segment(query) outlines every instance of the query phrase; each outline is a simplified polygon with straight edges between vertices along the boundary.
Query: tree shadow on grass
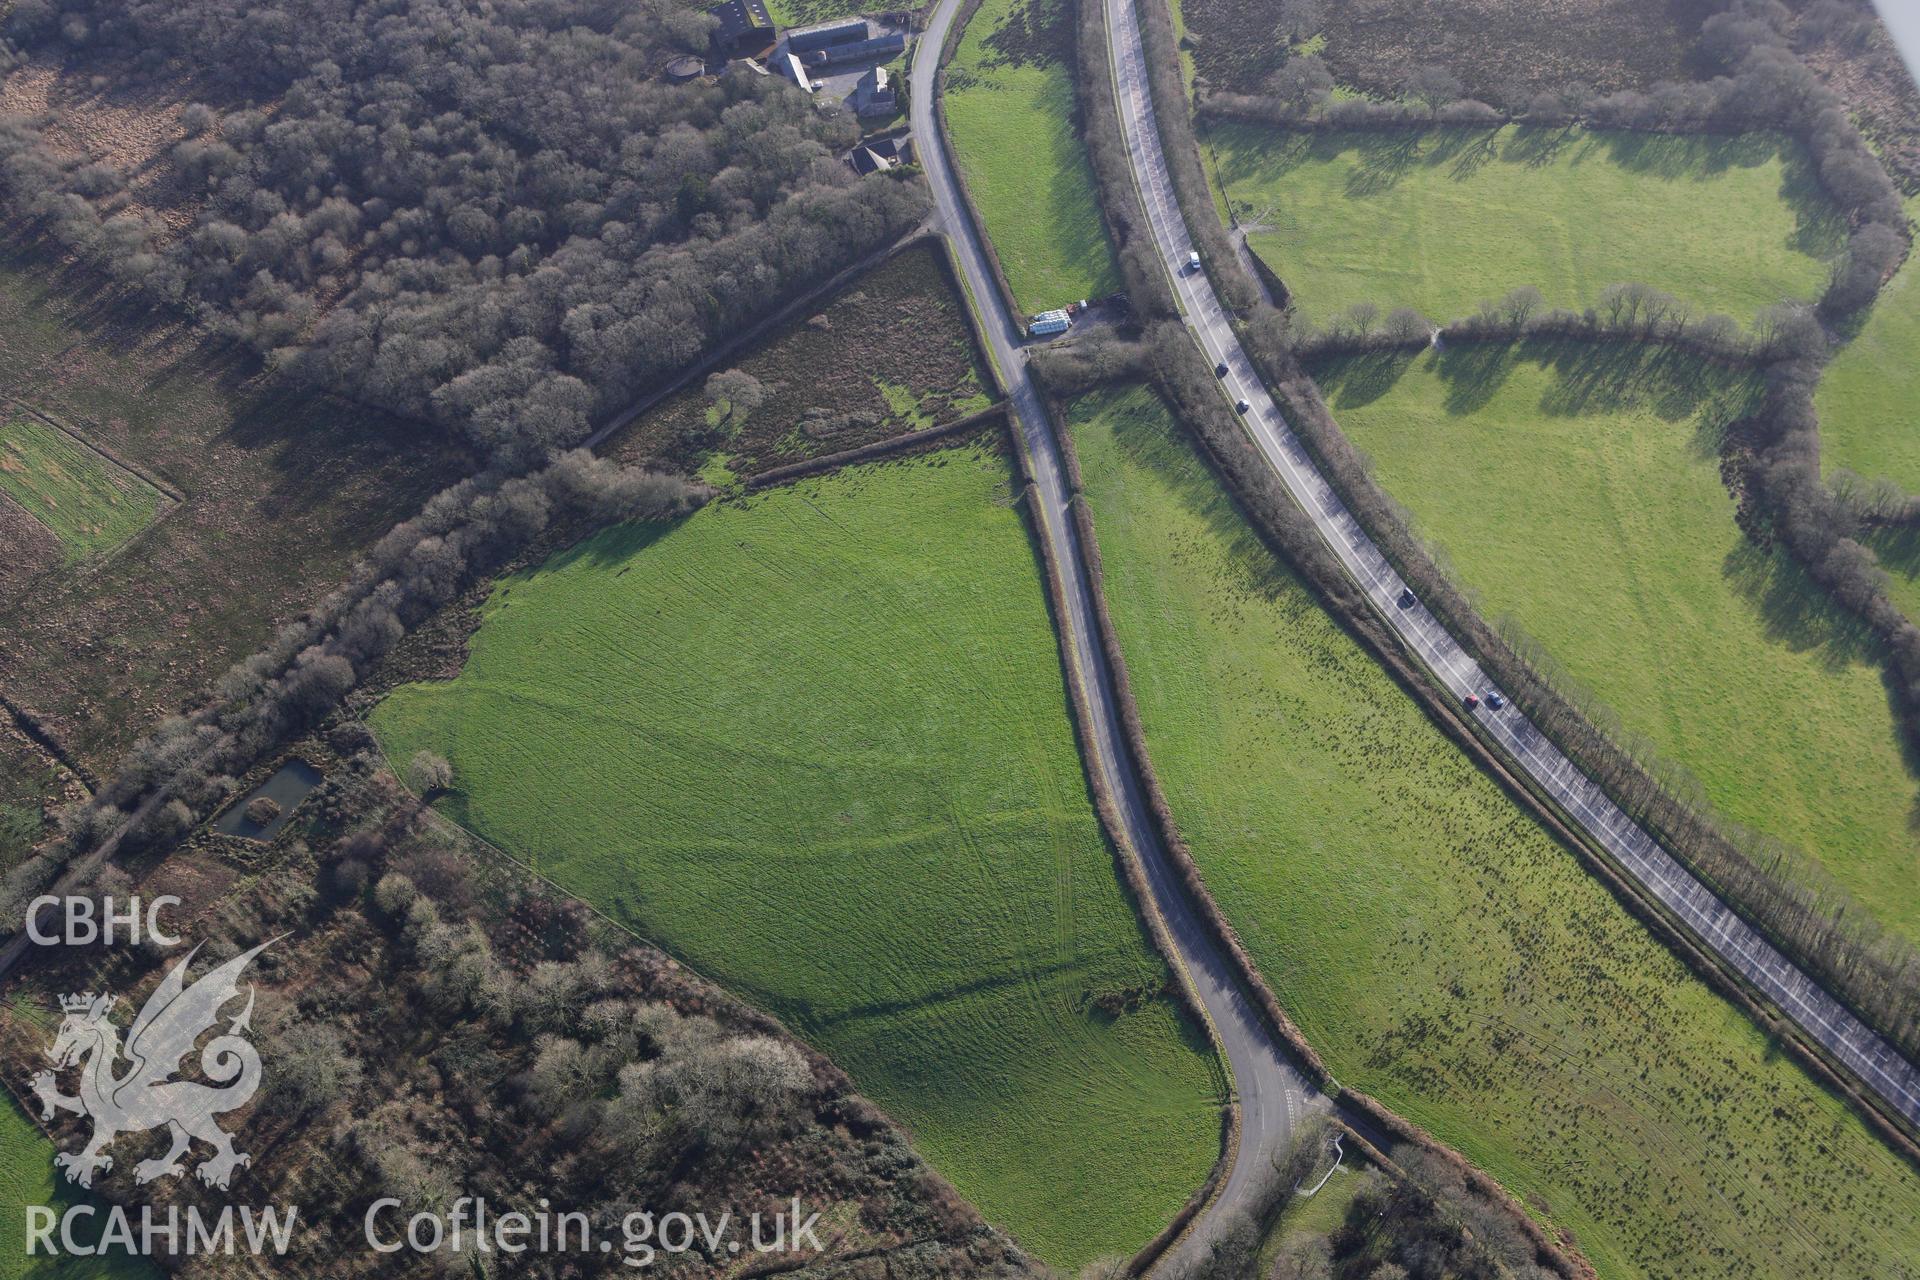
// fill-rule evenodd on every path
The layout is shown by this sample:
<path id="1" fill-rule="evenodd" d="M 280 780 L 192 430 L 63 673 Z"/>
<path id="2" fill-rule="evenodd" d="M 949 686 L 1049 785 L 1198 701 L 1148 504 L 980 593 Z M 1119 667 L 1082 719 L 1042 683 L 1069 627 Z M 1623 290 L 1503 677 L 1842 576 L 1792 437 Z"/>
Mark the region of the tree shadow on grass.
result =
<path id="1" fill-rule="evenodd" d="M 1450 416 L 1477 412 L 1487 406 L 1519 362 L 1519 350 L 1516 344 L 1497 342 L 1457 342 L 1442 348 L 1433 359 L 1433 368 L 1447 388 L 1442 406 Z"/>
<path id="2" fill-rule="evenodd" d="M 1583 155 L 1591 147 L 1617 166 L 1637 174 L 1672 179 L 1710 177 L 1734 168 L 1752 168 L 1765 163 L 1781 152 L 1782 141 L 1777 135 L 1750 133 L 1731 135 L 1710 135 L 1659 133 L 1625 130 L 1600 130 L 1587 133 L 1588 146 L 1582 148 Z"/>
<path id="3" fill-rule="evenodd" d="M 1398 184 L 1405 175 L 1417 165 L 1427 160 L 1424 149 L 1428 134 L 1388 130 L 1348 136 L 1347 146 L 1341 149 L 1355 153 L 1354 167 L 1346 179 L 1345 191 L 1350 198 L 1363 199 L 1383 194 Z"/>
<path id="4" fill-rule="evenodd" d="M 1920 528 L 1899 528 L 1879 531 L 1872 536 L 1869 544 L 1884 568 L 1894 575 L 1910 579 L 1920 577 Z"/>
<path id="5" fill-rule="evenodd" d="M 541 564 L 506 579 L 507 584 L 525 580 L 533 574 L 563 570 L 578 566 L 596 569 L 618 569 L 623 572 L 631 561 L 693 518 L 692 514 L 673 520 L 638 521 L 614 525 L 588 537 L 557 553 Z"/>
<path id="6" fill-rule="evenodd" d="M 1576 126 L 1535 126 L 1517 125 L 1508 133 L 1501 157 L 1506 162 L 1532 168 L 1541 168 L 1552 164 L 1579 135 Z"/>
<path id="7" fill-rule="evenodd" d="M 1451 148 L 1449 175 L 1454 181 L 1466 181 L 1487 164 L 1500 158 L 1500 130 L 1485 130 L 1465 135 L 1457 146 Z"/>
<path id="8" fill-rule="evenodd" d="M 1389 350 L 1328 357 L 1309 362 L 1309 371 L 1330 405 L 1337 410 L 1356 409 L 1372 403 L 1388 393 L 1412 365 L 1418 353 L 1410 350 Z"/>
<path id="9" fill-rule="evenodd" d="M 1227 561 L 1240 591 L 1263 600 L 1275 600 L 1296 588 L 1296 580 L 1279 557 L 1269 549 L 1240 510 L 1223 479 L 1188 436 L 1156 392 L 1148 391 L 1137 409 L 1113 409 L 1115 443 L 1130 462 L 1157 477 L 1174 494 L 1183 510 L 1201 519 L 1227 550 Z M 1100 515 L 1099 494 L 1093 493 L 1096 524 Z"/>
<path id="10" fill-rule="evenodd" d="M 1783 172 L 1779 195 L 1794 217 L 1795 226 L 1784 243 L 1787 250 L 1825 260 L 1843 250 L 1847 233 L 1845 219 L 1821 187 L 1810 156 L 1802 146 L 1782 144 Z"/>
<path id="11" fill-rule="evenodd" d="M 1880 663 L 1881 649 L 1866 626 L 1834 605 L 1819 586 L 1782 552 L 1765 549 L 1743 539 L 1724 557 L 1722 575 L 1762 620 L 1767 641 L 1813 657 L 1826 672 L 1838 672 L 1858 663 Z"/>
<path id="12" fill-rule="evenodd" d="M 1525 342 L 1520 357 L 1552 369 L 1555 381 L 1540 403 L 1542 412 L 1555 416 L 1577 416 L 1596 413 L 1649 412 L 1666 422 L 1675 423 L 1699 416 L 1702 424 L 1695 448 L 1715 453 L 1727 425 L 1751 412 L 1761 388 L 1752 374 L 1715 365 L 1673 348 L 1639 343 L 1542 339 Z"/>

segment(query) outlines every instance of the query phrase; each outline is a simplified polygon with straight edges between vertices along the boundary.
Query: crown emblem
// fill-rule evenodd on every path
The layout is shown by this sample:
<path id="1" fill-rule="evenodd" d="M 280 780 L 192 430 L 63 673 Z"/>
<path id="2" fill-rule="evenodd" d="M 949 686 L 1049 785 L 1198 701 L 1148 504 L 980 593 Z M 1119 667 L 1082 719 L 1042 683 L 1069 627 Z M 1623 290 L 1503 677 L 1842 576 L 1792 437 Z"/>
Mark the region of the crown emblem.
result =
<path id="1" fill-rule="evenodd" d="M 60 1005 L 63 1012 L 77 1012 L 84 1011 L 90 1007 L 96 998 L 92 992 L 83 993 L 64 995 L 60 997 Z"/>

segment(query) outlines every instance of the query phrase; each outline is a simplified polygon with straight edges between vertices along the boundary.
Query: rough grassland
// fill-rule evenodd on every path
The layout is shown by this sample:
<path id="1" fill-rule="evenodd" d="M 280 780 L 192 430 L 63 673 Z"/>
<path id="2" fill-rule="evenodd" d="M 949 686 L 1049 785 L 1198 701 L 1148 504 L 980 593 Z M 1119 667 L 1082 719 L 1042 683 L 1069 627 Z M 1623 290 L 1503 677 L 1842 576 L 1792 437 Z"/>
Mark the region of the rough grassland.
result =
<path id="1" fill-rule="evenodd" d="M 116 466 L 53 427 L 16 411 L 0 425 L 0 490 L 58 536 L 68 562 L 115 548 L 145 527 L 158 507 L 159 495 L 150 484 Z"/>
<path id="2" fill-rule="evenodd" d="M 1441 735 L 1256 539 L 1157 403 L 1139 394 L 1078 405 L 1076 436 L 1107 570 L 1107 590 L 1157 768 L 1207 881 L 1281 999 L 1342 1080 L 1370 1092 L 1465 1152 L 1553 1224 L 1569 1227 L 1605 1277 L 1880 1280 L 1920 1273 L 1920 1178 L 1681 964 Z"/>
<path id="3" fill-rule="evenodd" d="M 1116 292 L 1120 281 L 1094 196 L 1091 171 L 1073 124 L 1077 114 L 1068 59 L 1071 55 L 1071 15 L 1061 0 L 985 0 L 970 22 L 946 72 L 945 110 L 958 163 L 1019 305 L 1030 313 Z"/>
<path id="4" fill-rule="evenodd" d="M 989 406 L 991 379 L 975 347 L 962 298 L 947 273 L 943 251 L 930 242 L 901 252 L 832 298 L 820 312 L 799 319 L 735 364 L 766 387 L 766 401 L 743 422 L 728 421 L 711 405 L 699 383 L 644 416 L 612 442 L 608 451 L 619 460 L 695 472 L 705 465 L 718 465 L 737 476 L 952 421 Z"/>
<path id="5" fill-rule="evenodd" d="M 1529 128 L 1301 133 L 1233 124 L 1210 131 L 1211 148 L 1236 218 L 1251 228 L 1250 243 L 1287 283 L 1304 315 L 1321 322 L 1357 302 L 1414 307 L 1438 322 L 1453 319 L 1521 284 L 1537 286 L 1553 306 L 1586 307 L 1611 283 L 1640 279 L 1704 311 L 1724 311 L 1742 322 L 1782 299 L 1814 297 L 1826 283 L 1826 258 L 1840 247 L 1843 229 L 1814 185 L 1798 145 L 1755 134 L 1731 138 Z"/>
<path id="6" fill-rule="evenodd" d="M 1145 1243 L 1202 1180 L 1217 1151 L 1217 1088 L 1204 1044 L 1157 993 L 1165 975 L 1124 898 L 1083 784 L 1039 578 L 1020 519 L 1007 505 L 1008 466 L 996 453 L 971 448 L 839 475 L 704 510 L 674 527 L 619 527 L 498 588 L 458 680 L 396 690 L 373 721 L 393 759 L 430 747 L 454 764 L 457 817 L 710 975 L 769 1009 L 832 1057 L 912 1131 L 921 1150 L 970 1199 L 1047 1261 L 1062 1268 Z M 1103 995 L 1134 1006 L 1114 1018 L 1091 1005 Z"/>
<path id="7" fill-rule="evenodd" d="M 1910 492 L 1920 492 L 1920 282 L 1919 255 L 1911 255 L 1875 302 L 1860 333 L 1843 347 L 1824 370 L 1816 395 L 1824 467 L 1844 467 L 1868 478 L 1891 480 Z M 1920 215 L 1919 201 L 1909 204 L 1909 215 Z"/>
<path id="8" fill-rule="evenodd" d="M 1382 487 L 1408 505 L 1424 536 L 1440 545 L 1490 617 L 1511 617 L 1623 722 L 1696 777 L 1715 806 L 1735 821 L 1802 848 L 1887 924 L 1920 939 L 1920 844 L 1909 824 L 1920 791 L 1902 753 L 1872 642 L 1786 559 L 1754 547 L 1734 522 L 1735 504 L 1719 479 L 1715 425 L 1739 413 L 1747 383 L 1684 357 L 1651 355 L 1639 348 L 1543 344 L 1522 349 L 1476 345 L 1411 362 L 1336 361 L 1315 368 L 1349 437 L 1373 458 Z"/>

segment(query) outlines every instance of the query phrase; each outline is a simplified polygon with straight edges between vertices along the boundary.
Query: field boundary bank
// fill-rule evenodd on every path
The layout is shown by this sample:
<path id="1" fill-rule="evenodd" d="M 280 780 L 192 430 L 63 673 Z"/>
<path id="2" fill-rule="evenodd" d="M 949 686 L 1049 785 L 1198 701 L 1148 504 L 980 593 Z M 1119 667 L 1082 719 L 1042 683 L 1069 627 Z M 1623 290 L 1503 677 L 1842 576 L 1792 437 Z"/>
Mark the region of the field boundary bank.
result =
<path id="1" fill-rule="evenodd" d="M 1911 1036 L 1898 1035 L 1899 1008 L 1869 1015 L 1874 1003 L 1854 994 L 1856 980 L 1778 927 L 1762 923 L 1747 895 L 1774 894 L 1785 925 L 1812 939 L 1822 936 L 1828 923 L 1797 902 L 1791 885 L 1780 884 L 1705 815 L 1676 800 L 1623 748 L 1592 724 L 1578 706 L 1491 628 L 1406 529 L 1286 345 L 1257 315 L 1253 323 L 1229 312 L 1246 352 L 1289 413 L 1296 433 L 1334 489 L 1386 557 L 1442 621 L 1520 704 L 1545 737 L 1745 922 L 1818 981 L 1827 994 L 1905 1055 L 1917 1052 Z M 1183 86 L 1167 72 L 1174 43 L 1164 0 L 1147 0 L 1143 24 L 1148 50 L 1148 78 L 1175 198 L 1188 225 L 1216 229 L 1220 224 L 1205 178 Z M 1253 289 L 1236 254 L 1213 264 L 1206 234 L 1196 236 L 1214 280 L 1216 268 L 1245 290 Z M 1853 957 L 1879 975 L 1896 974 L 1870 949 Z M 1897 1001 L 1900 988 L 1882 976 L 1881 983 Z M 1737 880 L 1751 886 L 1741 894 L 1730 889 Z M 1892 1121 L 1904 1130 L 1908 1122 L 1901 1116 Z"/>
<path id="2" fill-rule="evenodd" d="M 1792 1028 L 1780 1036 L 1786 1043 L 1819 1064 L 1814 1070 L 1817 1078 L 1834 1087 L 1845 1098 L 1866 1104 L 1858 1108 L 1876 1132 L 1887 1138 L 1897 1152 L 1920 1166 L 1920 1147 L 1916 1147 L 1913 1136 L 1907 1131 L 1905 1118 L 1890 1110 L 1891 1103 L 1881 1098 L 1860 1079 L 1858 1088 L 1848 1083 L 1857 1075 L 1852 1070 L 1827 1060 L 1825 1046 L 1811 1043 L 1810 1033 L 1803 1041 L 1800 1027 L 1790 1019 L 1784 1019 L 1786 1027 Z M 1184 90 L 1177 86 L 1167 87 L 1163 82 L 1167 77 L 1167 68 L 1157 63 L 1155 58 L 1147 57 L 1149 86 L 1157 102 L 1170 98 L 1178 109 L 1170 113 L 1165 110 L 1156 110 L 1154 126 L 1163 134 L 1162 148 L 1168 153 L 1169 172 L 1174 175 L 1172 185 L 1181 216 L 1191 225 L 1193 209 L 1188 206 L 1188 197 L 1194 194 L 1183 185 L 1178 176 L 1180 171 L 1174 161 L 1175 155 L 1185 155 L 1198 164 L 1198 148 L 1186 110 Z M 1316 418 L 1311 425 L 1313 430 L 1303 429 L 1296 425 L 1302 445 L 1317 456 L 1320 441 L 1316 433 L 1324 426 L 1333 440 L 1343 447 L 1348 462 L 1356 462 L 1351 449 L 1332 420 L 1311 381 L 1300 374 L 1290 355 L 1280 347 L 1281 367 L 1293 370 L 1293 377 L 1280 382 L 1278 398 L 1298 419 L 1306 406 L 1314 407 L 1325 419 L 1324 424 Z M 1150 17 L 1143 24 L 1146 36 L 1146 48 L 1151 52 L 1166 53 L 1171 47 L 1171 21 L 1163 4 L 1151 2 L 1147 7 Z M 1671 938 L 1677 932 L 1685 936 L 1692 946 L 1692 932 L 1676 918 L 1668 919 L 1666 904 L 1652 900 L 1650 887 L 1647 899 L 1642 900 L 1646 910 L 1655 914 L 1656 918 L 1668 924 L 1669 931 L 1661 936 Z M 1723 981 L 1745 995 L 1747 979 L 1716 951 L 1711 961 Z M 1533 790 L 1533 780 L 1529 779 L 1522 792 L 1532 803 L 1527 807 L 1537 815 L 1543 811 L 1554 816 L 1556 822 L 1564 816 L 1551 799 Z M 1229 319 L 1240 333 L 1251 359 L 1258 363 L 1271 355 L 1257 334 L 1247 334 L 1239 318 L 1229 315 Z M 1253 508 L 1264 524 L 1275 519 L 1278 528 L 1284 529 L 1288 521 L 1283 517 L 1276 518 L 1274 511 L 1262 504 Z M 1237 420 L 1231 423 L 1235 437 L 1249 449 L 1254 446 L 1249 430 Z M 1486 759 L 1482 752 L 1493 752 L 1493 746 L 1480 737 L 1477 725 L 1471 732 L 1477 747 L 1475 759 Z M 1767 998 L 1756 989 L 1738 1004 L 1750 1012 L 1760 1007 L 1757 1002 Z M 1218 227 L 1218 220 L 1209 194 L 1204 201 L 1207 224 Z M 1333 552 L 1316 525 L 1313 530 L 1315 541 L 1324 555 L 1330 557 Z M 1487 629 L 1474 613 L 1469 612 L 1476 629 L 1472 633 L 1476 646 Z M 1205 402 L 1224 415 L 1225 403 L 1216 390 Z M 1306 518 L 1288 490 L 1285 494 L 1287 501 L 1284 509 Z M 1419 668 L 1428 677 L 1419 682 L 1424 689 L 1430 680 L 1437 682 L 1437 677 L 1422 662 Z M 1779 1028 L 1779 1024 L 1769 1017 L 1762 1016 L 1758 1020 L 1762 1028 Z M 1627 880 L 1634 882 L 1637 899 L 1639 887 L 1636 879 L 1622 867 L 1615 870 Z M 1343 568 L 1336 566 L 1342 583 L 1349 591 L 1354 589 Z M 1361 481 L 1371 484 L 1363 469 L 1355 466 L 1354 470 Z M 1191 339 L 1182 339 L 1180 346 L 1197 350 Z M 1163 139 L 1168 132 L 1173 135 L 1174 145 L 1169 147 Z M 1418 588 L 1425 585 L 1410 574 L 1406 577 Z M 1370 601 L 1362 600 L 1362 604 L 1370 614 L 1375 609 Z M 1154 51 L 1154 36 L 1160 36 L 1162 46 Z M 1836 998 L 1835 1003 L 1851 1012 L 1850 1005 Z M 1330 486 L 1337 497 L 1344 497 L 1339 487 Z M 1656 790 L 1655 795 L 1672 803 L 1665 793 Z M 1569 817 L 1564 824 L 1575 827 L 1580 825 Z M 1139 198 L 1136 184 L 1130 193 L 1133 198 Z M 1712 885 L 1711 879 L 1702 876 L 1703 885 Z M 1337 477 L 1343 481 L 1350 478 L 1342 471 Z M 1580 847 L 1592 852 L 1594 848 L 1583 843 Z M 1235 259 L 1234 270 L 1244 270 Z M 1876 1030 L 1871 1022 L 1866 1022 L 1868 1030 Z M 1211 400 L 1220 399 L 1220 405 L 1211 405 Z M 1895 1044 L 1899 1042 L 1890 1038 L 1884 1043 Z M 1495 675 L 1504 678 L 1504 673 L 1496 670 Z M 1763 939 L 1769 936 L 1763 931 L 1758 931 Z M 1509 657 L 1515 656 L 1501 645 Z M 1691 863 L 1681 863 L 1683 867 L 1691 868 Z M 1831 990 L 1826 990 L 1828 997 L 1833 999 Z M 1296 383 L 1306 384 L 1303 391 Z M 1272 467 L 1264 467 L 1272 475 Z M 1432 571 L 1430 562 L 1425 567 Z M 1736 912 L 1737 918 L 1746 919 Z M 1272 478 L 1278 484 L 1277 475 Z"/>
<path id="3" fill-rule="evenodd" d="M 991 406 L 946 423 L 795 463 L 781 465 L 745 478 L 742 485 L 750 492 L 785 486 L 803 479 L 834 473 L 846 467 L 911 455 L 952 438 L 983 431 L 997 421 L 1004 422 L 1009 413 L 1007 402 L 1003 399 Z"/>
<path id="4" fill-rule="evenodd" d="M 90 793 L 98 792 L 103 784 L 98 776 L 82 762 L 71 754 L 57 736 L 36 713 L 15 700 L 4 688 L 0 686 L 0 710 L 4 711 L 13 727 L 67 772 L 79 780 Z"/>

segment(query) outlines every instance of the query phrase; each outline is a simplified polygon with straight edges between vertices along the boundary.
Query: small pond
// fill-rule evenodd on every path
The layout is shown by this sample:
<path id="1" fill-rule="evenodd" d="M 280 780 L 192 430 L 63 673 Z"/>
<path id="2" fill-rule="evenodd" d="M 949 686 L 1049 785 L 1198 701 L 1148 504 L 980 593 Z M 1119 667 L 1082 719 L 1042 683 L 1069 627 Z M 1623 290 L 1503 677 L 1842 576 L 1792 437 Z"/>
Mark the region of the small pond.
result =
<path id="1" fill-rule="evenodd" d="M 290 760 L 259 786 L 247 793 L 224 810 L 214 822 L 214 829 L 221 834 L 263 842 L 271 840 L 291 818 L 296 807 L 323 780 L 323 775 L 306 761 L 296 758 Z M 279 813 L 267 823 L 259 823 L 247 816 L 247 808 L 255 800 L 262 797 L 270 798 L 279 805 Z"/>

